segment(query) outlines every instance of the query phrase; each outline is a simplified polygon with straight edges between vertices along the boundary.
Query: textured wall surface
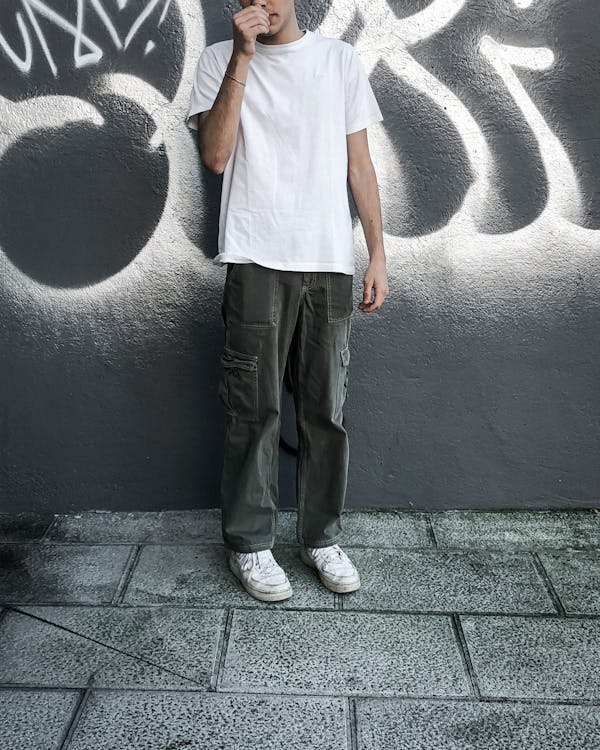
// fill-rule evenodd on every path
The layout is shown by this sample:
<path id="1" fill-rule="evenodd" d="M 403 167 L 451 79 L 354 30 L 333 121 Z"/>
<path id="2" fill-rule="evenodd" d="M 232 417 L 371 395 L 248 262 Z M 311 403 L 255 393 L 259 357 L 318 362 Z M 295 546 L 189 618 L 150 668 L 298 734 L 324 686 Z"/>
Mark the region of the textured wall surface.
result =
<path id="1" fill-rule="evenodd" d="M 380 184 L 391 295 L 376 314 L 354 313 L 346 422 L 352 444 L 348 504 L 406 507 L 562 508 L 598 505 L 600 494 L 600 137 L 600 63 L 595 0 L 339 0 L 296 2 L 300 25 L 354 43 L 369 74 L 385 118 L 368 132 Z M 148 509 L 216 507 L 225 422 L 217 395 L 223 328 L 219 311 L 225 270 L 215 266 L 220 178 L 201 167 L 193 135 L 183 124 L 196 59 L 205 45 L 231 36 L 230 12 L 240 6 L 216 0 L 3 0 L 0 9 L 0 267 L 1 381 L 0 510 Z M 281 507 L 294 506 L 295 427 L 291 394 L 285 393 L 280 469 Z M 360 301 L 367 251 L 354 207 L 356 251 L 355 302 Z"/>

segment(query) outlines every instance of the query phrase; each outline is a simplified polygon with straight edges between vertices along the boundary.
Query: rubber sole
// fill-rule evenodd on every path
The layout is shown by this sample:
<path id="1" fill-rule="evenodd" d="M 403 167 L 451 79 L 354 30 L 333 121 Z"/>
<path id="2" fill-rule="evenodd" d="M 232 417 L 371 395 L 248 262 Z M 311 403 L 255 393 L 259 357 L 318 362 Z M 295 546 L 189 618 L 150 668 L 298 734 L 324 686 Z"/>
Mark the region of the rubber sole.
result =
<path id="1" fill-rule="evenodd" d="M 248 584 L 247 583 L 235 567 L 234 563 L 229 559 L 229 567 L 232 572 L 240 582 L 248 594 L 261 601 L 270 602 L 285 600 L 292 596 L 293 591 L 290 585 L 289 588 L 282 591 L 272 592 L 265 592 L 255 588 Z"/>
<path id="2" fill-rule="evenodd" d="M 300 548 L 300 558 L 306 565 L 316 570 L 321 582 L 330 590 L 336 593 L 349 593 L 358 590 L 360 587 L 360 579 L 356 582 L 344 584 L 328 580 L 319 570 L 316 564 L 308 554 L 304 548 Z"/>

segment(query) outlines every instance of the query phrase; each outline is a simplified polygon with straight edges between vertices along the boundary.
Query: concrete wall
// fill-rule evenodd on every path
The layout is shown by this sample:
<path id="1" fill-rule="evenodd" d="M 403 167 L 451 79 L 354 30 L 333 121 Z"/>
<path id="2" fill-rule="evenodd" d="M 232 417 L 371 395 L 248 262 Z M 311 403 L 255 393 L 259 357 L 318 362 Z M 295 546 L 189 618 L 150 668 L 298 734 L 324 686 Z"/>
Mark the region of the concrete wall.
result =
<path id="1" fill-rule="evenodd" d="M 355 311 L 346 422 L 352 444 L 348 504 L 413 508 L 566 508 L 598 505 L 600 490 L 600 309 L 600 84 L 596 0 L 335 0 L 297 3 L 300 24 L 354 43 L 364 62 L 386 118 L 368 133 L 381 188 L 391 293 L 381 311 L 368 315 Z M 147 509 L 217 507 L 224 424 L 217 388 L 223 329 L 219 310 L 225 270 L 214 266 L 220 179 L 201 168 L 192 133 L 183 124 L 195 62 L 204 45 L 230 36 L 230 6 L 216 0 L 100 0 L 79 4 L 74 0 L 5 0 L 0 9 L 0 316 L 2 344 L 0 444 L 1 510 Z M 294 505 L 295 428 L 291 395 L 285 394 L 280 470 L 281 508 Z M 357 221 L 355 295 L 359 302 L 367 253 Z"/>

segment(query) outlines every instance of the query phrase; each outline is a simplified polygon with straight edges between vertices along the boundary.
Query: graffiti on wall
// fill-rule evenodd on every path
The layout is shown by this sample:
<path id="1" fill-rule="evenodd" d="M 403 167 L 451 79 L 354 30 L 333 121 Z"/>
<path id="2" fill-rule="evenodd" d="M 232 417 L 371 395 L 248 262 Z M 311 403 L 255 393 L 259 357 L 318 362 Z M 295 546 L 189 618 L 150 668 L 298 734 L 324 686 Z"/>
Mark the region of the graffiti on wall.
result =
<path id="1" fill-rule="evenodd" d="M 360 413 L 363 443 L 356 480 L 394 495 L 401 484 L 405 496 L 480 496 L 480 488 L 538 498 L 597 485 L 584 463 L 598 439 L 592 433 L 596 377 L 597 291 L 600 242 L 600 140 L 597 135 L 600 82 L 595 24 L 598 0 L 295 0 L 300 25 L 354 44 L 364 62 L 385 118 L 368 131 L 380 187 L 391 293 L 385 311 L 385 347 L 365 349 L 375 337 L 363 337 L 363 384 L 376 375 L 387 406 L 383 416 L 374 397 Z M 1 338 L 11 364 L 3 370 L 5 399 L 2 469 L 22 495 L 68 497 L 65 486 L 96 501 L 120 488 L 143 487 L 144 493 L 181 498 L 185 482 L 195 494 L 199 469 L 198 449 L 218 459 L 213 430 L 198 430 L 218 407 L 204 395 L 216 382 L 215 331 L 224 274 L 215 264 L 220 177 L 201 168 L 194 136 L 184 123 L 195 66 L 203 46 L 229 37 L 237 0 L 3 0 L 0 4 L 0 260 Z M 285 398 L 282 447 L 294 452 L 292 403 Z M 358 297 L 365 241 L 355 211 Z M 398 426 L 388 430 L 395 404 Z"/>
<path id="2" fill-rule="evenodd" d="M 0 31 L 0 48 L 19 71 L 27 74 L 31 72 L 33 56 L 33 37 L 37 38 L 41 50 L 54 77 L 58 77 L 58 68 L 53 56 L 48 37 L 38 19 L 45 19 L 69 36 L 73 38 L 73 64 L 75 68 L 80 68 L 98 63 L 104 55 L 102 46 L 90 38 L 84 31 L 86 7 L 88 3 L 84 0 L 78 0 L 73 22 L 50 5 L 42 0 L 22 0 L 22 10 L 16 10 L 14 16 L 20 37 L 21 47 L 25 50 L 22 59 Z M 126 50 L 134 37 L 159 4 L 163 5 L 156 25 L 160 26 L 168 10 L 171 0 L 150 0 L 142 8 L 122 38 L 115 21 L 111 16 L 111 8 L 105 7 L 100 0 L 89 0 L 89 8 L 96 13 L 117 50 Z M 144 54 L 151 52 L 157 45 L 149 38 L 144 49 Z M 126 8 L 128 0 L 117 0 L 117 14 Z M 29 21 L 29 26 L 24 17 Z"/>
<path id="3" fill-rule="evenodd" d="M 561 123 L 556 99 L 542 100 L 552 92 L 552 78 L 560 87 L 580 70 L 580 80 L 587 80 L 586 61 L 570 60 L 565 55 L 585 55 L 583 36 L 570 48 L 557 32 L 561 29 L 557 3 L 529 0 L 486 3 L 458 0 L 438 0 L 409 15 L 398 17 L 396 12 L 403 4 L 374 0 L 366 5 L 356 1 L 334 3 L 321 29 L 330 35 L 349 27 L 357 29 L 352 39 L 367 67 L 384 110 L 387 138 L 377 141 L 379 162 L 385 165 L 391 155 L 395 157 L 395 168 L 384 175 L 384 191 L 387 201 L 386 222 L 391 233 L 422 233 L 440 228 L 457 215 L 464 231 L 490 233 L 511 232 L 536 220 L 542 213 L 590 228 L 600 227 L 600 208 L 591 202 L 595 191 L 589 191 L 587 203 L 572 160 L 579 155 L 575 144 L 571 155 L 557 133 L 561 132 L 570 140 L 572 122 Z M 545 31 L 552 40 L 565 42 L 565 49 L 556 50 L 540 42 Z M 545 111 L 536 104 L 536 93 Z"/>
<path id="4" fill-rule="evenodd" d="M 229 35 L 231 15 L 239 6 L 187 0 L 70 0 L 11 0 L 0 10 L 0 108 L 3 124 L 0 134 L 1 201 L 0 245 L 12 270 L 51 288 L 78 288 L 113 278 L 141 254 L 165 241 L 200 246 L 208 257 L 217 252 L 200 241 L 216 235 L 218 180 L 200 172 L 192 136 L 182 124 L 195 62 L 202 46 Z M 581 129 L 587 120 L 569 110 L 570 88 L 579 75 L 587 87 L 600 85 L 586 76 L 595 58 L 582 37 L 568 30 L 584 21 L 585 5 L 547 0 L 444 0 L 401 2 L 397 0 L 335 0 L 318 4 L 297 2 L 300 23 L 356 45 L 384 113 L 384 121 L 370 129 L 371 146 L 379 177 L 388 255 L 411 240 L 423 247 L 436 235 L 448 252 L 476 254 L 485 238 L 488 253 L 500 247 L 502 238 L 515 247 L 532 246 L 544 226 L 552 236 L 575 233 L 579 239 L 600 227 L 597 140 Z M 571 26 L 564 24 L 565 5 L 569 6 Z"/>

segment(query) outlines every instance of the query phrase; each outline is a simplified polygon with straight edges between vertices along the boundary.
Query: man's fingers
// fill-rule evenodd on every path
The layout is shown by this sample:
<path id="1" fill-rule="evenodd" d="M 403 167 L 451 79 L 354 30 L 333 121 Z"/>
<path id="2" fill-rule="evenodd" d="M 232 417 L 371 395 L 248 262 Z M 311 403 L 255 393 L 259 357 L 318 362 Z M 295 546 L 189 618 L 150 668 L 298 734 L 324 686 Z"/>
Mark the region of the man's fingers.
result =
<path id="1" fill-rule="evenodd" d="M 376 289 L 376 292 L 374 302 L 375 307 L 378 308 L 382 305 L 384 300 L 385 296 L 382 290 L 380 289 Z"/>
<path id="2" fill-rule="evenodd" d="M 257 33 L 255 29 L 263 30 L 268 32 L 269 28 L 269 25 L 262 22 L 251 22 L 247 24 L 241 29 L 242 33 L 247 32 L 253 35 Z"/>
<path id="3" fill-rule="evenodd" d="M 383 290 L 383 288 L 378 288 L 374 284 L 374 280 L 367 283 L 363 297 L 363 301 L 359 305 L 363 311 L 371 312 L 381 307 L 385 298 L 386 294 Z M 373 301 L 371 301 L 371 289 L 374 289 L 375 295 Z"/>
<path id="4" fill-rule="evenodd" d="M 252 37 L 256 36 L 262 30 L 268 32 L 270 27 L 269 24 L 257 19 L 252 18 L 242 24 L 238 25 L 238 29 L 243 35 L 247 34 Z"/>
<path id="5" fill-rule="evenodd" d="M 269 18 L 268 14 L 265 14 L 264 17 L 254 15 L 250 17 L 242 19 L 237 23 L 237 27 L 240 29 L 251 27 L 258 23 L 263 24 L 269 24 Z"/>
<path id="6" fill-rule="evenodd" d="M 241 23 L 258 17 L 268 21 L 269 15 L 266 10 L 260 6 L 249 6 L 233 15 L 233 19 L 238 25 Z"/>

